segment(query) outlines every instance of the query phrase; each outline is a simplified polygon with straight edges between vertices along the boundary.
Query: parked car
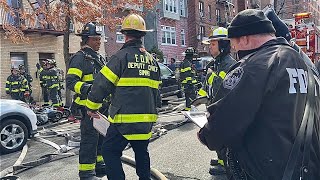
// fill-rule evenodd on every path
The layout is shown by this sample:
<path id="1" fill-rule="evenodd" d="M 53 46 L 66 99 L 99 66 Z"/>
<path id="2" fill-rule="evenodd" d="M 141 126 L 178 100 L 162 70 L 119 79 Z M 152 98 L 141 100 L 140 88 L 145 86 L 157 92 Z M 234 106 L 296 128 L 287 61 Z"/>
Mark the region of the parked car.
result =
<path id="1" fill-rule="evenodd" d="M 18 100 L 1 99 L 0 102 L 0 142 L 0 154 L 14 152 L 19 150 L 23 148 L 27 141 L 27 139 L 33 137 L 37 132 L 37 118 L 35 113 L 31 109 L 28 104 Z"/>
<path id="2" fill-rule="evenodd" d="M 161 97 L 163 98 L 176 95 L 178 98 L 182 98 L 182 93 L 180 84 L 176 78 L 175 73 L 165 65 L 161 63 L 158 63 L 160 67 L 161 78 L 162 82 L 160 89 Z"/>

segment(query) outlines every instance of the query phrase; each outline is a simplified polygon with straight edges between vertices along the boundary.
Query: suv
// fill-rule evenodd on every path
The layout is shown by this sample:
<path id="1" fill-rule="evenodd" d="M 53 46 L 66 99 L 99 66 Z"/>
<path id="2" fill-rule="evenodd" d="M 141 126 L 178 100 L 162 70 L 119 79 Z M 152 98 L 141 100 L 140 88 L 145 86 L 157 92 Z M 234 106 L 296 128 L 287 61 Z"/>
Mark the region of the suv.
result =
<path id="1" fill-rule="evenodd" d="M 160 68 L 161 77 L 162 83 L 160 89 L 161 97 L 164 98 L 170 96 L 176 95 L 178 98 L 182 98 L 183 94 L 182 96 L 181 88 L 180 84 L 176 78 L 174 72 L 165 65 L 161 63 L 158 63 Z"/>
<path id="2" fill-rule="evenodd" d="M 28 138 L 33 137 L 37 132 L 37 118 L 35 113 L 30 109 L 29 105 L 21 101 L 15 100 L 1 99 L 0 102 L 0 154 L 14 152 L 19 150 L 23 148 L 26 143 Z"/>

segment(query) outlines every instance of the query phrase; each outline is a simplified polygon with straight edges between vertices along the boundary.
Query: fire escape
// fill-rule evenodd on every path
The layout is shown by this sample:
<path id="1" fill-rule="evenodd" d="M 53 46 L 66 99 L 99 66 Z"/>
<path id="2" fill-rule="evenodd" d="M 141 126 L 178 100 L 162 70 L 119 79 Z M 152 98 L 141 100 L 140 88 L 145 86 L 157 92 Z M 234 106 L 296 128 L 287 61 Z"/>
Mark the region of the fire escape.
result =
<path id="1" fill-rule="evenodd" d="M 224 8 L 225 16 L 224 14 L 225 18 L 225 22 L 219 21 L 221 22 L 216 22 L 219 24 L 223 24 L 225 26 L 231 21 L 234 15 L 235 11 L 235 7 L 233 3 L 233 0 L 217 0 L 217 3 L 222 5 Z"/>

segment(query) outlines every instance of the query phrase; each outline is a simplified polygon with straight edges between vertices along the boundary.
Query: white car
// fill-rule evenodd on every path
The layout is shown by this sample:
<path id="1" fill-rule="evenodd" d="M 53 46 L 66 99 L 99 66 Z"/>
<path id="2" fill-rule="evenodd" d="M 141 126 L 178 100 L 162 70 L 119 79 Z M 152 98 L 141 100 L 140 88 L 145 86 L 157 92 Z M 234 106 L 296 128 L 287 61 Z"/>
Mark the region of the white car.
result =
<path id="1" fill-rule="evenodd" d="M 21 101 L 17 100 L 0 99 L 0 115 L 1 119 L 0 124 L 0 154 L 14 152 L 19 150 L 23 148 L 27 141 L 27 139 L 33 137 L 37 132 L 37 118 L 35 113 L 30 109 L 29 105 Z"/>

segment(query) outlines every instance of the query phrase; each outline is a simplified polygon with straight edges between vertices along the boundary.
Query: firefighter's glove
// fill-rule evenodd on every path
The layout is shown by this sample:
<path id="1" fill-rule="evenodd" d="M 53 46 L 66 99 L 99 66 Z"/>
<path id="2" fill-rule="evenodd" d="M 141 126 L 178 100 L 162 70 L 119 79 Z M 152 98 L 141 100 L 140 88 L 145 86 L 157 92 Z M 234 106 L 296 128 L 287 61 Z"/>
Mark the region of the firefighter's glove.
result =
<path id="1" fill-rule="evenodd" d="M 40 69 L 41 67 L 39 63 L 36 64 L 37 69 Z"/>
<path id="2" fill-rule="evenodd" d="M 98 113 L 96 112 L 98 111 L 92 111 L 88 110 L 87 113 L 91 118 L 94 118 L 99 119 L 100 117 Z"/>
<path id="3" fill-rule="evenodd" d="M 10 94 L 10 91 L 6 91 L 6 94 Z"/>

